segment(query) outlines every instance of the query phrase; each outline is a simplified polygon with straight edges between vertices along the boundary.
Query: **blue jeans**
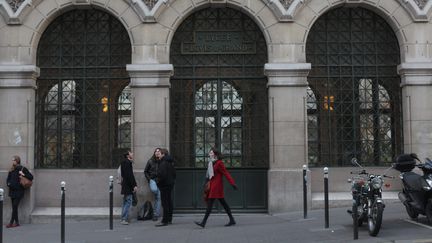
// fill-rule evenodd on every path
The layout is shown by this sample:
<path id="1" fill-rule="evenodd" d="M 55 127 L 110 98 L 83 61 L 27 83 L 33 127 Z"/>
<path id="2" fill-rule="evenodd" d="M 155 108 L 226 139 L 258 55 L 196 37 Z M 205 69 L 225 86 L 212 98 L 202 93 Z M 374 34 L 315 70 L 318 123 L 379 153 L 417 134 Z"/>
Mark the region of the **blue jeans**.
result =
<path id="1" fill-rule="evenodd" d="M 158 217 L 160 216 L 161 200 L 160 190 L 158 188 L 156 183 L 152 178 L 149 182 L 149 186 L 151 191 L 154 195 L 155 200 L 154 204 L 154 208 L 153 213 L 154 213 L 154 217 Z"/>
<path id="2" fill-rule="evenodd" d="M 123 200 L 122 212 L 121 217 L 122 220 L 128 221 L 129 210 L 132 204 L 132 194 L 128 194 L 130 195 L 124 195 Z"/>

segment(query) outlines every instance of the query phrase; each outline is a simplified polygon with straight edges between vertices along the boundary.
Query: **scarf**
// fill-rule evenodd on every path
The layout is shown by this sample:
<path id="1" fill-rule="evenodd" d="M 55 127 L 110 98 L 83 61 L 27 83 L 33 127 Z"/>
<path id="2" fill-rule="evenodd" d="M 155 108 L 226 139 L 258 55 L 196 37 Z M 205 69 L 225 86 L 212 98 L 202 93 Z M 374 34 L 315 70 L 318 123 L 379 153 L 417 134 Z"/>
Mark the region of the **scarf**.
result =
<path id="1" fill-rule="evenodd" d="M 209 181 L 214 175 L 213 166 L 213 162 L 217 160 L 215 159 L 210 159 L 208 163 L 208 164 L 206 175 L 206 179 L 207 177 Z"/>

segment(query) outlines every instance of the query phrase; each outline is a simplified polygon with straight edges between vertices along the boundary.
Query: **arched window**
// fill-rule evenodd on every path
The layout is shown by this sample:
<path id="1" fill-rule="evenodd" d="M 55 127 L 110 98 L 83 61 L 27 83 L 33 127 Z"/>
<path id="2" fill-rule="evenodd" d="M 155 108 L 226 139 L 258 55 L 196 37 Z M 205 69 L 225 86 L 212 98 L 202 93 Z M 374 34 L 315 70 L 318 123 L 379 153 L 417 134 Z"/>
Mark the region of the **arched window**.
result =
<path id="1" fill-rule="evenodd" d="M 228 167 L 255 168 L 268 168 L 269 149 L 268 142 L 268 108 L 267 79 L 264 75 L 263 68 L 267 60 L 267 45 L 261 31 L 254 21 L 245 14 L 230 8 L 208 8 L 196 12 L 184 20 L 175 33 L 170 50 L 170 60 L 174 67 L 174 74 L 171 78 L 170 103 L 170 143 L 171 155 L 175 157 L 178 168 L 203 168 L 211 146 L 214 146 L 223 153 Z"/>
<path id="2" fill-rule="evenodd" d="M 205 83 L 195 94 L 195 131 L 196 167 L 205 167 L 207 162 L 208 152 L 220 139 L 221 151 L 224 155 L 226 163 L 231 167 L 241 167 L 242 143 L 242 99 L 234 87 L 225 81 L 212 80 Z"/>
<path id="3" fill-rule="evenodd" d="M 399 44 L 393 31 L 383 18 L 369 10 L 361 8 L 339 8 L 330 11 L 319 18 L 311 28 L 306 47 L 306 58 L 312 65 L 308 80 L 316 101 L 315 105 L 311 105 L 313 101 L 310 89 L 308 93 L 309 149 L 309 162 L 311 166 L 350 166 L 351 157 L 357 157 L 363 165 L 383 165 L 391 163 L 393 157 L 402 151 L 401 101 L 400 78 L 397 73 L 397 66 L 400 62 Z"/>
<path id="4" fill-rule="evenodd" d="M 73 10 L 65 13 L 54 20 L 42 35 L 37 52 L 37 64 L 42 72 L 37 80 L 36 105 L 36 166 L 40 168 L 113 168 L 118 164 L 122 153 L 130 147 L 130 91 L 127 87 L 129 80 L 125 67 L 130 62 L 131 52 L 130 40 L 125 29 L 117 19 L 104 12 L 93 9 L 86 10 Z"/>

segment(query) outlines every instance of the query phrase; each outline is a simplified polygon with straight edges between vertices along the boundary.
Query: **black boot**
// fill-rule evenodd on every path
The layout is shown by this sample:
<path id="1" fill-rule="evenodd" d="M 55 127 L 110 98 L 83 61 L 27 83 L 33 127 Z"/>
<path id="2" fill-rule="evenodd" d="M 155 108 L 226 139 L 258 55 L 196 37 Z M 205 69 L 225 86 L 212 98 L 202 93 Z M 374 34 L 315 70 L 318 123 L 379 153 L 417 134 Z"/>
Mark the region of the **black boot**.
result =
<path id="1" fill-rule="evenodd" d="M 231 226 L 236 224 L 236 223 L 233 217 L 230 209 L 228 205 L 225 203 L 224 207 L 227 214 L 228 214 L 229 218 L 229 222 L 226 224 L 224 225 L 227 227 Z"/>
<path id="2" fill-rule="evenodd" d="M 194 223 L 199 226 L 203 228 L 205 227 L 205 223 L 196 221 Z"/>

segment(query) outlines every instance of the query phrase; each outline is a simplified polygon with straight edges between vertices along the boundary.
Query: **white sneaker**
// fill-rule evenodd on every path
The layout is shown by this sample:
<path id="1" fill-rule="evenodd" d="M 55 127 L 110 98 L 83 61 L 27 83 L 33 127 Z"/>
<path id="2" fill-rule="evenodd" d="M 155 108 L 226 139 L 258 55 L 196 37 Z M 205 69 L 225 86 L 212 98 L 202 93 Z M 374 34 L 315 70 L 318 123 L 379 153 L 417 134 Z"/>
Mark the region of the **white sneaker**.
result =
<path id="1" fill-rule="evenodd" d="M 124 225 L 128 225 L 129 224 L 128 221 L 124 220 L 122 220 L 121 219 L 120 224 Z"/>

